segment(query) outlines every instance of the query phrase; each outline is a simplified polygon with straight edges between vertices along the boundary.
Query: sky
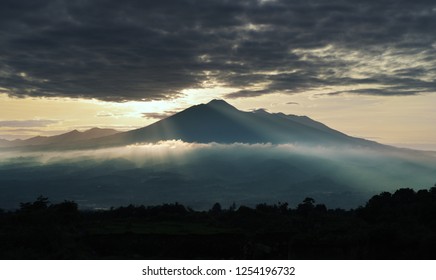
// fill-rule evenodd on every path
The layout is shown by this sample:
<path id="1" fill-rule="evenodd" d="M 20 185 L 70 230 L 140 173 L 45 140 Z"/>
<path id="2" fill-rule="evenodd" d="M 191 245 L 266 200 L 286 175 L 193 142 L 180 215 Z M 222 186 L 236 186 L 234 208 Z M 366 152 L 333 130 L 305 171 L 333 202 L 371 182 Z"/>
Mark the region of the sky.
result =
<path id="1" fill-rule="evenodd" d="M 428 0 L 365 0 L 361 1 L 341 0 L 244 0 L 163 0 L 157 1 L 119 0 L 2 0 L 0 4 L 0 139 L 27 138 L 38 135 L 53 135 L 75 129 L 84 130 L 97 126 L 125 130 L 141 127 L 193 105 L 220 98 L 242 110 L 265 109 L 270 112 L 283 112 L 287 114 L 306 115 L 344 133 L 388 144 L 411 148 L 436 150 L 436 27 L 436 3 Z"/>

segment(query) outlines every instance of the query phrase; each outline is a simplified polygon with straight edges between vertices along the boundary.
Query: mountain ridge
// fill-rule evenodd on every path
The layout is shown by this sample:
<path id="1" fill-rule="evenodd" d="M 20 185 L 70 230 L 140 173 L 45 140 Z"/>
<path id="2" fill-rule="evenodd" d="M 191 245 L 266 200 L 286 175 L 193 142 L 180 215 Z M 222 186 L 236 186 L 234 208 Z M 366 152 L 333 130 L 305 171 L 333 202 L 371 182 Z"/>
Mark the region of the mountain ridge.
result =
<path id="1" fill-rule="evenodd" d="M 14 140 L 10 141 L 2 139 L 0 140 L 0 144 L 4 147 L 12 147 L 41 146 L 52 144 L 71 143 L 84 140 L 88 140 L 113 135 L 120 132 L 116 130 L 112 129 L 104 129 L 95 127 L 88 130 L 81 132 L 76 129 L 68 132 L 57 135 L 51 136 L 40 136 L 40 135 L 23 140 L 19 139 Z"/>

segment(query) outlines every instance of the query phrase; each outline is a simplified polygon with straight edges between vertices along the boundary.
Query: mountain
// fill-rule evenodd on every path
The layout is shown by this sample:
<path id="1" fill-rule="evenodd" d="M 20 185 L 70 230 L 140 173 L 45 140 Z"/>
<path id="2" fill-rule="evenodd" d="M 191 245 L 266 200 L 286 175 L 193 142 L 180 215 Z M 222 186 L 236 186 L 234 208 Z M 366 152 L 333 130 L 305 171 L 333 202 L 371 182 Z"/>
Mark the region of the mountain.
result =
<path id="1" fill-rule="evenodd" d="M 182 111 L 148 126 L 98 139 L 98 141 L 81 141 L 76 148 L 90 148 L 128 145 L 138 143 L 152 143 L 165 140 L 181 140 L 187 142 L 208 143 L 212 142 L 223 143 L 271 143 L 275 144 L 286 143 L 299 143 L 307 145 L 340 145 L 381 147 L 383 145 L 367 140 L 352 137 L 330 128 L 323 124 L 304 116 L 286 115 L 282 113 L 269 113 L 263 110 L 258 110 L 251 112 L 240 111 L 223 100 L 213 100 L 206 104 L 196 105 Z"/>
<path id="2" fill-rule="evenodd" d="M 368 140 L 352 137 L 331 128 L 306 116 L 287 115 L 282 113 L 270 113 L 263 110 L 257 110 L 249 112 L 241 111 L 222 100 L 213 100 L 206 104 L 195 105 L 164 119 L 145 127 L 125 132 L 118 133 L 113 130 L 92 129 L 84 132 L 73 131 L 58 136 L 46 137 L 39 136 L 26 140 L 13 141 L 13 146 L 22 150 L 84 149 L 91 149 L 131 145 L 139 143 L 154 143 L 167 140 L 181 140 L 185 142 L 208 143 L 214 142 L 226 144 L 233 143 L 263 143 L 282 144 L 286 143 L 301 144 L 311 146 L 340 146 L 365 147 L 385 149 L 390 147 Z"/>
<path id="3" fill-rule="evenodd" d="M 62 145 L 73 144 L 79 141 L 92 140 L 99 138 L 113 135 L 119 133 L 119 131 L 111 129 L 93 128 L 82 132 L 75 130 L 59 135 L 47 137 L 45 136 L 38 136 L 34 137 L 24 140 L 16 140 L 10 141 L 4 140 L 0 142 L 0 147 L 38 147 L 48 145 Z"/>

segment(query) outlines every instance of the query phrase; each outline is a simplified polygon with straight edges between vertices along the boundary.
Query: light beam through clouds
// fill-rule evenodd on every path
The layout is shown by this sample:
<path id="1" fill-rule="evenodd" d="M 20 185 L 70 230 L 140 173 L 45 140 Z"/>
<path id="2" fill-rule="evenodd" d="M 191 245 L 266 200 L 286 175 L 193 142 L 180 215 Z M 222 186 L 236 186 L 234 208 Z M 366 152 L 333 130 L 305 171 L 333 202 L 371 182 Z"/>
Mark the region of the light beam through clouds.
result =
<path id="1" fill-rule="evenodd" d="M 434 183 L 436 171 L 436 156 L 412 153 L 408 155 L 392 151 L 381 152 L 367 149 L 317 148 L 300 145 L 246 144 L 220 144 L 216 143 L 202 144 L 190 143 L 174 140 L 160 142 L 156 144 L 142 144 L 116 148 L 80 151 L 46 152 L 42 153 L 34 152 L 24 153 L 2 152 L 0 159 L 0 183 L 3 187 L 0 202 L 5 207 L 16 207 L 19 202 L 30 200 L 41 193 L 55 200 L 73 199 L 81 203 L 82 207 L 107 207 L 121 205 L 128 203 L 149 204 L 171 203 L 176 201 L 200 209 L 209 207 L 217 201 L 229 206 L 234 200 L 239 204 L 250 205 L 266 202 L 288 201 L 296 205 L 308 196 L 313 197 L 320 203 L 325 203 L 330 207 L 356 207 L 365 202 L 369 197 L 382 191 L 391 191 L 405 186 L 418 189 L 431 187 Z"/>

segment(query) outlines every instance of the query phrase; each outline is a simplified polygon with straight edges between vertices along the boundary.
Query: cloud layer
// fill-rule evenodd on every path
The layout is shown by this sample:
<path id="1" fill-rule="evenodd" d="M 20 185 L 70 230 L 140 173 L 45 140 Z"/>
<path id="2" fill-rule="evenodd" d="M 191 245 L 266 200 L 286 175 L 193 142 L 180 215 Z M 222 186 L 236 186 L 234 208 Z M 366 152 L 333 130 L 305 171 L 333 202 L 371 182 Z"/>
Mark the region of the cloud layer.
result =
<path id="1" fill-rule="evenodd" d="M 125 1 L 109 0 L 87 1 L 43 0 L 27 1 L 6 0 L 0 2 L 0 91 L 13 96 L 81 97 L 112 101 L 168 99 L 180 96 L 183 89 L 204 87 L 212 84 L 239 88 L 227 97 L 247 97 L 279 92 L 292 94 L 312 89 L 331 89 L 330 94 L 344 93 L 382 95 L 410 95 L 435 92 L 436 86 L 436 8 L 433 1 L 380 0 L 348 1 L 340 0 L 324 1 L 320 0 L 272 1 L 175 0 L 147 1 L 129 0 Z M 337 90 L 337 86 L 350 87 L 346 90 Z"/>

